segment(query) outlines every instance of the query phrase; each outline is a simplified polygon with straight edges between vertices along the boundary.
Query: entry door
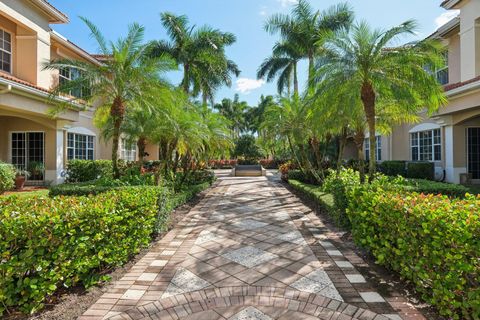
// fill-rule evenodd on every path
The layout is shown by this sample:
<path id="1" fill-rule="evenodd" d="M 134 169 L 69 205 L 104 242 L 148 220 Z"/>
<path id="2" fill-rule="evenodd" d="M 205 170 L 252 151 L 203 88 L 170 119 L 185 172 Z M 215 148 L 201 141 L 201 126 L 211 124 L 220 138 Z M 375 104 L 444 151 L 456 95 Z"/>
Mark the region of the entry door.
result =
<path id="1" fill-rule="evenodd" d="M 44 164 L 44 132 L 11 132 L 11 144 L 12 164 L 16 166 L 18 169 L 30 171 L 34 162 L 38 162 Z M 32 181 L 40 181 L 44 180 L 44 172 L 35 174 L 31 174 L 28 179 Z"/>
<path id="2" fill-rule="evenodd" d="M 468 173 L 472 174 L 472 179 L 475 180 L 480 181 L 480 127 L 474 128 L 467 128 L 467 157 Z"/>

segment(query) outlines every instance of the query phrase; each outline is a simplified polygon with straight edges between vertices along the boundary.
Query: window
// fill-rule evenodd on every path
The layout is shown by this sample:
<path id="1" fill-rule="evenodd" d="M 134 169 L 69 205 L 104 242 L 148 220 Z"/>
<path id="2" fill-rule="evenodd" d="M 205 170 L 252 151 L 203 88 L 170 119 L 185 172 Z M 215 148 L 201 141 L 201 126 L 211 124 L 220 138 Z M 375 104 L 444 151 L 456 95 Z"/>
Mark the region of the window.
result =
<path id="1" fill-rule="evenodd" d="M 63 68 L 59 70 L 59 83 L 60 85 L 64 85 L 68 82 L 79 78 L 81 73 L 78 69 L 70 68 Z M 89 94 L 88 92 L 88 88 L 84 87 L 80 87 L 78 88 L 74 88 L 68 91 L 67 93 L 72 96 L 79 98 L 85 97 Z"/>
<path id="2" fill-rule="evenodd" d="M 94 160 L 94 136 L 84 135 L 82 134 L 68 133 L 67 150 L 67 159 L 70 160 L 74 159 L 87 160 Z"/>
<path id="3" fill-rule="evenodd" d="M 382 161 L 381 153 L 382 147 L 381 136 L 376 136 L 376 144 L 375 153 L 376 161 Z M 370 146 L 370 142 L 369 138 L 366 138 L 365 141 L 364 146 L 365 144 L 365 157 L 366 161 L 369 161 Z"/>
<path id="4" fill-rule="evenodd" d="M 134 142 L 129 141 L 126 139 L 122 139 L 122 142 L 121 147 L 122 145 L 121 152 L 121 158 L 127 161 L 136 161 L 136 146 Z"/>
<path id="5" fill-rule="evenodd" d="M 11 41 L 11 34 L 1 29 L 0 30 L 0 70 L 10 73 L 11 73 L 12 48 Z"/>
<path id="6" fill-rule="evenodd" d="M 411 133 L 410 137 L 411 153 L 413 161 L 441 161 L 441 133 L 440 129 L 435 129 L 431 130 L 423 131 L 419 132 Z"/>
<path id="7" fill-rule="evenodd" d="M 447 51 L 442 55 L 444 56 L 445 64 L 443 68 L 436 70 L 436 72 L 435 73 L 438 81 L 441 85 L 445 85 L 449 83 L 449 76 L 448 57 L 448 51 Z"/>

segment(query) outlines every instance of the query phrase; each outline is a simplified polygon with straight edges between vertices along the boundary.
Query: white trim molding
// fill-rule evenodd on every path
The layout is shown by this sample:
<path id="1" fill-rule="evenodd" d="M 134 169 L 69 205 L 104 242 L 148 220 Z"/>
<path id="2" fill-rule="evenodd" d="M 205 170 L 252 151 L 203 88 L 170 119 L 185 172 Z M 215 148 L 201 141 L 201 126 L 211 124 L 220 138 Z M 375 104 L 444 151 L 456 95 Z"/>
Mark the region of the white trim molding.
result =
<path id="1" fill-rule="evenodd" d="M 87 128 L 83 127 L 71 127 L 73 128 L 68 128 L 67 131 L 69 133 L 80 134 L 84 135 L 95 136 L 96 138 L 97 134 L 95 132 Z"/>
<path id="2" fill-rule="evenodd" d="M 412 133 L 425 131 L 437 129 L 440 129 L 440 125 L 439 125 L 435 123 L 423 123 L 416 126 L 409 130 L 409 133 Z"/>

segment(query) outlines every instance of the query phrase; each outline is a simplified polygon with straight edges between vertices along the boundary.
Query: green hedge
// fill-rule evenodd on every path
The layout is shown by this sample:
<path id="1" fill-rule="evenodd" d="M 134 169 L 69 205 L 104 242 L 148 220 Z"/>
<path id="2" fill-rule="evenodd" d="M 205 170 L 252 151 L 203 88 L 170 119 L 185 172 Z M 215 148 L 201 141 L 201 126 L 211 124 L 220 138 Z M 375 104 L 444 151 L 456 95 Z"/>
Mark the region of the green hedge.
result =
<path id="1" fill-rule="evenodd" d="M 112 164 L 112 160 L 68 160 L 66 168 L 66 182 L 70 183 L 85 182 L 95 180 L 104 177 L 111 177 L 113 173 Z"/>
<path id="2" fill-rule="evenodd" d="M 452 197 L 462 198 L 471 190 L 463 185 L 440 182 L 437 182 L 428 180 L 420 179 L 406 179 L 407 184 L 401 186 L 402 190 L 406 191 L 410 191 L 427 194 L 437 194 L 446 195 Z"/>
<path id="3" fill-rule="evenodd" d="M 395 176 L 399 175 L 405 177 L 407 173 L 407 166 L 406 161 L 384 161 L 378 164 L 379 171 L 386 175 L 391 176 Z"/>
<path id="4" fill-rule="evenodd" d="M 334 220 L 336 224 L 343 225 L 348 224 L 348 221 L 345 221 L 345 215 L 341 214 L 341 210 L 337 210 L 337 206 L 335 204 L 334 197 L 330 194 L 323 191 L 321 187 L 314 185 L 304 183 L 300 181 L 294 180 L 289 180 L 288 182 L 293 189 L 300 192 L 303 195 L 314 202 L 317 207 L 323 210 L 329 214 Z"/>
<path id="5" fill-rule="evenodd" d="M 13 196 L 0 198 L 0 204 L 2 219 L 0 225 L 0 248 L 2 263 L 0 263 L 0 317 L 6 308 L 18 308 L 27 314 L 42 308 L 46 297 L 52 294 L 60 287 L 70 287 L 76 284 L 81 284 L 87 287 L 103 279 L 98 275 L 103 270 L 121 265 L 150 242 L 153 233 L 166 230 L 169 223 L 170 212 L 210 186 L 210 181 L 188 187 L 173 195 L 168 188 L 148 186 L 128 187 L 120 187 L 116 190 L 110 190 L 97 195 L 69 197 L 31 197 L 24 199 Z"/>
<path id="6" fill-rule="evenodd" d="M 14 181 L 16 173 L 15 172 L 15 168 L 10 164 L 0 162 L 0 195 L 9 190 L 11 190 L 14 186 Z"/>
<path id="7" fill-rule="evenodd" d="M 406 177 L 409 178 L 421 179 L 434 180 L 435 173 L 434 170 L 434 163 L 430 162 L 408 162 L 407 164 L 407 168 Z"/>
<path id="8" fill-rule="evenodd" d="M 480 197 L 469 196 L 465 199 L 451 199 L 445 196 L 433 195 L 422 195 L 415 193 L 400 193 L 382 188 L 377 185 L 352 187 L 348 192 L 349 206 L 347 212 L 351 222 L 354 240 L 373 254 L 378 262 L 400 273 L 402 277 L 412 282 L 425 300 L 437 307 L 443 315 L 456 319 L 480 319 L 480 219 L 479 213 Z"/>

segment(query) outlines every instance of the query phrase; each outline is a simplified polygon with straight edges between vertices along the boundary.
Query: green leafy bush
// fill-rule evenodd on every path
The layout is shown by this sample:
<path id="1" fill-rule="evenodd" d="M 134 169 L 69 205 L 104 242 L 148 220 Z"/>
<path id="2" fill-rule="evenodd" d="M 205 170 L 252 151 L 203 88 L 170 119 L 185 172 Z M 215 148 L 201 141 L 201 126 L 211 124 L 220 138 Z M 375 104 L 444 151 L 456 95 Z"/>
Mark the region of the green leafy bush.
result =
<path id="1" fill-rule="evenodd" d="M 7 191 L 12 189 L 14 186 L 14 181 L 16 173 L 15 168 L 10 164 L 0 162 L 0 195 Z"/>
<path id="2" fill-rule="evenodd" d="M 434 180 L 434 163 L 430 162 L 408 162 L 407 164 L 407 168 L 406 177 L 410 178 L 421 179 Z"/>
<path id="3" fill-rule="evenodd" d="M 309 184 L 303 183 L 303 182 L 291 179 L 289 182 L 290 186 L 295 190 L 298 191 L 306 197 L 314 202 L 317 207 L 322 210 L 327 212 L 334 220 L 338 225 L 344 225 L 346 221 L 344 219 L 345 215 L 341 214 L 335 205 L 334 197 L 330 194 L 323 191 L 321 187 Z"/>
<path id="4" fill-rule="evenodd" d="M 289 170 L 287 176 L 289 181 L 290 179 L 295 180 L 305 183 L 310 184 L 318 184 L 312 174 L 306 174 L 300 170 Z"/>
<path id="5" fill-rule="evenodd" d="M 113 173 L 112 164 L 112 160 L 69 160 L 67 164 L 66 171 L 66 182 L 70 183 L 85 182 L 94 180 L 98 179 L 102 177 L 111 177 Z"/>
<path id="6" fill-rule="evenodd" d="M 32 312 L 41 308 L 46 297 L 62 286 L 69 287 L 79 283 L 88 287 L 99 280 L 98 272 L 106 268 L 121 265 L 150 241 L 159 212 L 157 204 L 163 188 L 153 187 L 131 187 L 120 190 L 112 191 L 93 197 L 34 197 L 21 199 L 16 197 L 0 198 L 0 206 L 2 219 L 0 225 L 0 250 L 1 254 L 0 273 L 0 315 L 4 312 L 6 307 L 18 306 L 23 312 Z"/>
<path id="7" fill-rule="evenodd" d="M 407 172 L 406 170 L 407 166 L 406 161 L 383 161 L 383 162 L 379 164 L 379 171 L 386 175 L 391 176 L 397 176 L 399 175 L 405 177 Z"/>
<path id="8" fill-rule="evenodd" d="M 402 190 L 408 191 L 412 191 L 420 193 L 429 194 L 437 194 L 446 195 L 451 197 L 464 198 L 465 194 L 469 192 L 469 188 L 462 185 L 440 182 L 433 181 L 421 179 L 406 179 L 407 184 L 402 186 Z"/>
<path id="9" fill-rule="evenodd" d="M 379 184 L 355 186 L 348 191 L 349 206 L 347 211 L 352 227 L 353 236 L 356 242 L 369 250 L 375 257 L 378 263 L 385 265 L 394 270 L 413 283 L 424 299 L 438 308 L 442 314 L 455 319 L 477 319 L 480 314 L 480 217 L 479 213 L 480 197 L 469 196 L 465 199 L 451 199 L 446 196 L 396 192 L 382 188 Z"/>

